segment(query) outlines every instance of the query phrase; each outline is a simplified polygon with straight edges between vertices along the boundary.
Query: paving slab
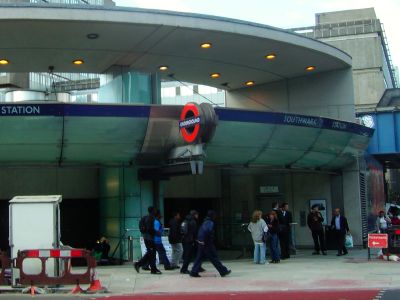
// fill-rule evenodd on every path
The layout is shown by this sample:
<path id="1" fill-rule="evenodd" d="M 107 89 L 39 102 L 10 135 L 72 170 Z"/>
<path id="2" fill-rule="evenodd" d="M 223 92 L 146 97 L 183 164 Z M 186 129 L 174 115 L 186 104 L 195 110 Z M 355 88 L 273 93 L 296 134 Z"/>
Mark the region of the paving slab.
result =
<path id="1" fill-rule="evenodd" d="M 140 299 L 148 299 L 142 295 L 154 296 L 161 295 L 168 296 L 185 294 L 189 299 L 198 295 L 215 295 L 216 299 L 229 299 L 218 295 L 229 295 L 237 300 L 238 295 L 254 294 L 255 299 L 261 295 L 283 292 L 291 292 L 284 295 L 291 295 L 299 291 L 316 293 L 310 295 L 311 300 L 316 295 L 328 295 L 332 291 L 341 291 L 347 295 L 349 291 L 373 291 L 400 289 L 400 263 L 377 259 L 367 260 L 367 250 L 351 250 L 348 256 L 336 257 L 333 251 L 326 256 L 313 256 L 310 251 L 303 250 L 289 260 L 285 260 L 278 264 L 255 265 L 250 259 L 232 260 L 222 261 L 226 266 L 232 270 L 232 274 L 222 279 L 210 263 L 206 263 L 202 266 L 208 271 L 201 273 L 202 278 L 193 278 L 187 275 L 180 274 L 179 270 L 169 271 L 163 271 L 163 275 L 152 275 L 147 270 L 137 274 L 131 264 L 119 266 L 102 266 L 97 268 L 97 274 L 103 286 L 108 290 L 108 294 L 86 295 L 80 295 L 81 299 L 109 298 L 116 299 L 121 296 L 136 296 Z M 8 290 L 4 290 L 0 296 L 0 298 L 13 299 L 21 299 L 16 293 L 11 294 Z M 55 294 L 47 296 L 54 299 L 67 297 L 78 297 L 65 295 L 70 287 L 63 287 L 64 295 L 59 296 Z M 49 299 L 43 295 L 44 299 Z"/>
<path id="2" fill-rule="evenodd" d="M 301 251 L 295 256 L 278 264 L 255 265 L 250 259 L 224 261 L 225 265 L 232 270 L 232 274 L 222 279 L 210 263 L 205 263 L 204 268 L 208 271 L 201 274 L 202 278 L 193 278 L 187 275 L 180 274 L 179 270 L 171 271 L 163 271 L 163 275 L 151 275 L 147 270 L 137 274 L 131 265 L 102 267 L 98 268 L 99 277 L 111 293 L 120 295 L 129 294 L 151 294 L 164 293 L 168 294 L 205 292 L 247 292 L 311 290 L 352 289 L 365 289 L 400 288 L 400 264 L 396 262 L 391 262 L 375 259 L 367 261 L 367 250 L 353 250 L 346 256 L 339 257 L 335 256 L 333 251 L 326 256 L 314 256 L 309 253 L 312 251 Z"/>

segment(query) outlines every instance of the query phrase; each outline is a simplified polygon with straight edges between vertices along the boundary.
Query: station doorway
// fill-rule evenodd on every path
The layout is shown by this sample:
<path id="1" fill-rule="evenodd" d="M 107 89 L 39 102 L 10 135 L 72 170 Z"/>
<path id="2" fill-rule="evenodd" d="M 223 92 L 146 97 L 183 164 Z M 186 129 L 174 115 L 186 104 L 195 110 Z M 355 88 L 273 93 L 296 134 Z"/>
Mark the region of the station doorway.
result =
<path id="1" fill-rule="evenodd" d="M 279 204 L 279 205 L 283 204 L 284 200 L 284 198 L 283 194 L 272 194 L 270 195 L 259 195 L 257 198 L 257 209 L 261 210 L 263 214 L 263 216 L 266 216 L 271 210 L 272 212 L 272 206 L 274 202 L 280 203 Z"/>
<path id="2" fill-rule="evenodd" d="M 169 220 L 173 217 L 174 212 L 180 212 L 182 219 L 182 221 L 191 210 L 195 210 L 199 212 L 199 220 L 201 223 L 206 216 L 208 210 L 212 209 L 213 210 L 218 210 L 219 199 L 215 198 L 164 198 L 164 218 L 165 226 L 168 227 Z"/>

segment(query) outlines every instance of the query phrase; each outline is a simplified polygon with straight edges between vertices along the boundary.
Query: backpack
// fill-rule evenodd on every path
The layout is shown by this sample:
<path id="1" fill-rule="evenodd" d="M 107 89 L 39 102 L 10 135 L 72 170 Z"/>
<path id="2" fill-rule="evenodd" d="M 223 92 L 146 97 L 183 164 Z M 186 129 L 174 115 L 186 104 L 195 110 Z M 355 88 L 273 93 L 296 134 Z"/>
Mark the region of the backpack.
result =
<path id="1" fill-rule="evenodd" d="M 154 221 L 154 219 L 149 216 L 144 216 L 140 219 L 139 224 L 139 229 L 142 234 L 147 234 L 154 235 L 155 232 L 153 223 Z"/>
<path id="2" fill-rule="evenodd" d="M 139 229 L 142 234 L 143 234 L 147 232 L 146 227 L 146 220 L 147 216 L 144 216 L 140 219 L 139 224 Z"/>
<path id="3" fill-rule="evenodd" d="M 188 231 L 188 226 L 189 228 L 188 222 L 189 221 L 185 220 L 181 223 L 181 229 L 180 227 L 181 233 L 183 236 L 187 235 Z"/>

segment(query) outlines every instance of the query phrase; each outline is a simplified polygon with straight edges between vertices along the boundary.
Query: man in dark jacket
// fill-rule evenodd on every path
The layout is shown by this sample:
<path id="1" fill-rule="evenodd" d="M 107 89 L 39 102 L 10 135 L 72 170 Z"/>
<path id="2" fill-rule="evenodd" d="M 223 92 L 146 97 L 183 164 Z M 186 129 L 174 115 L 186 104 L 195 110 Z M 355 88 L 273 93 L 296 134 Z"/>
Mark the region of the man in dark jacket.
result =
<path id="1" fill-rule="evenodd" d="M 168 238 L 172 249 L 171 266 L 173 268 L 179 268 L 179 263 L 182 257 L 183 250 L 182 241 L 181 225 L 180 221 L 181 217 L 179 212 L 175 212 L 173 218 L 170 220 L 169 225 L 169 234 Z"/>
<path id="2" fill-rule="evenodd" d="M 350 232 L 347 220 L 345 217 L 340 214 L 340 208 L 335 208 L 333 214 L 332 220 L 331 222 L 331 226 L 335 233 L 335 237 L 337 245 L 338 251 L 337 256 L 345 255 L 349 253 L 348 252 L 345 246 L 345 241 L 346 233 Z"/>
<path id="3" fill-rule="evenodd" d="M 231 273 L 231 270 L 229 270 L 222 264 L 217 255 L 216 249 L 214 244 L 215 230 L 215 223 L 216 215 L 215 211 L 210 210 L 207 215 L 202 225 L 200 226 L 197 238 L 198 247 L 197 254 L 193 267 L 190 273 L 190 277 L 201 277 L 199 273 L 201 269 L 201 265 L 204 258 L 208 258 L 221 275 L 223 277 Z"/>
<path id="4" fill-rule="evenodd" d="M 307 221 L 308 226 L 311 230 L 314 243 L 314 249 L 315 251 L 311 254 L 315 255 L 319 255 L 321 250 L 323 255 L 327 255 L 326 250 L 325 244 L 325 240 L 323 226 L 324 219 L 319 211 L 319 204 L 314 204 L 311 211 L 308 216 Z"/>
<path id="5" fill-rule="evenodd" d="M 155 244 L 154 240 L 155 234 L 154 226 L 155 216 L 157 209 L 152 206 L 148 207 L 148 216 L 144 217 L 140 222 L 139 226 L 143 225 L 145 227 L 141 229 L 146 249 L 146 254 L 138 261 L 134 263 L 135 270 L 139 273 L 141 267 L 149 265 L 151 270 L 151 274 L 161 274 L 161 271 L 156 268 L 156 251 Z"/>
<path id="6" fill-rule="evenodd" d="M 182 240 L 183 250 L 183 263 L 181 268 L 180 273 L 185 274 L 189 274 L 188 267 L 191 260 L 194 255 L 195 251 L 195 242 L 197 237 L 198 225 L 198 221 L 199 215 L 196 210 L 191 210 L 189 215 L 187 215 L 185 219 L 181 225 Z"/>
<path id="7" fill-rule="evenodd" d="M 288 211 L 289 206 L 288 203 L 283 203 L 281 207 L 281 212 L 278 216 L 279 224 L 280 229 L 279 236 L 281 251 L 281 259 L 286 259 L 290 258 L 290 237 L 291 231 L 292 215 L 290 211 Z"/>

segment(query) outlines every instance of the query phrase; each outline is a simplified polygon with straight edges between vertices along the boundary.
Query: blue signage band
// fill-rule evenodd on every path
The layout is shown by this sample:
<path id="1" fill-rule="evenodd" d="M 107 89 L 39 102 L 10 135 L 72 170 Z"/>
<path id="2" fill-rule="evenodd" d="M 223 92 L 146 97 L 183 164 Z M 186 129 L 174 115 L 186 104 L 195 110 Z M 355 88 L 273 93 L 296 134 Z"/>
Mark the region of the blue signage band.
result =
<path id="1" fill-rule="evenodd" d="M 149 118 L 152 105 L 124 105 L 102 104 L 78 104 L 56 103 L 32 103 L 4 104 L 0 104 L 0 117 L 5 116 L 74 116 L 91 117 L 134 117 Z M 227 108 L 215 108 L 215 111 L 220 121 L 252 122 L 257 123 L 278 124 L 327 129 L 354 133 L 360 135 L 371 137 L 374 133 L 374 129 L 354 123 L 327 118 L 285 113 L 256 111 Z M 193 118 L 189 118 L 179 122 L 180 128 L 189 127 L 198 124 L 196 119 L 192 124 L 185 124 L 185 120 L 190 120 Z"/>

